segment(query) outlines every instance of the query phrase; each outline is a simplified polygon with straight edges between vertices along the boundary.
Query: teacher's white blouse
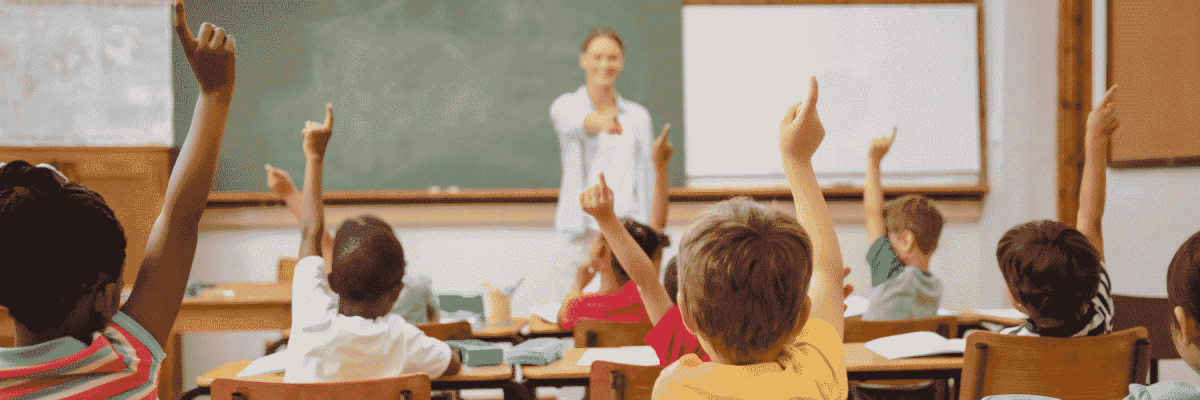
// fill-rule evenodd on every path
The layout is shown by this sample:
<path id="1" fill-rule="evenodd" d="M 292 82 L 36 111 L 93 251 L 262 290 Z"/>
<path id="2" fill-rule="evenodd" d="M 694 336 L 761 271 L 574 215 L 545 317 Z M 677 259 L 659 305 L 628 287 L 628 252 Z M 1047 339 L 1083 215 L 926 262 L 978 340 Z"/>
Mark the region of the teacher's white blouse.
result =
<path id="1" fill-rule="evenodd" d="M 596 221 L 580 209 L 579 193 L 598 182 L 599 172 L 605 172 L 606 182 L 614 192 L 614 210 L 617 216 L 630 218 L 648 225 L 650 210 L 652 206 L 653 172 L 651 156 L 652 143 L 651 118 L 649 112 L 641 105 L 624 99 L 617 93 L 618 119 L 624 132 L 619 135 L 585 132 L 584 123 L 586 116 L 596 110 L 584 85 L 575 91 L 559 96 L 550 106 L 550 115 L 560 141 L 563 172 L 556 212 L 555 230 L 573 239 L 581 236 L 589 230 L 599 231 Z"/>

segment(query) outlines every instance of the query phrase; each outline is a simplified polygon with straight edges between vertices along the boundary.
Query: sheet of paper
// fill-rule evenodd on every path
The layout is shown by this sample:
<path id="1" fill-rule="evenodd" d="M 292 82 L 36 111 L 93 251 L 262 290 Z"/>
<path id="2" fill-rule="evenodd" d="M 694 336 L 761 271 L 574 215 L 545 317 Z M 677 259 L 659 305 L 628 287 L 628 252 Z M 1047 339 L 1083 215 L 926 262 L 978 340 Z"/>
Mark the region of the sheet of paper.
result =
<path id="1" fill-rule="evenodd" d="M 845 298 L 844 302 L 847 307 L 844 313 L 844 318 L 860 315 L 864 314 L 868 307 L 870 302 L 866 297 L 856 295 L 852 295 Z"/>
<path id="2" fill-rule="evenodd" d="M 284 372 L 285 368 L 292 359 L 288 357 L 289 353 L 285 350 L 279 352 L 261 357 L 250 363 L 247 367 L 236 375 L 240 377 L 269 374 Z"/>
<path id="3" fill-rule="evenodd" d="M 937 316 L 954 316 L 958 315 L 958 312 L 956 311 L 944 308 L 939 308 L 937 311 Z"/>
<path id="4" fill-rule="evenodd" d="M 530 313 L 544 319 L 549 322 L 556 324 L 558 323 L 558 312 L 561 306 L 560 301 L 555 303 L 549 303 L 537 305 L 530 308 Z"/>
<path id="5" fill-rule="evenodd" d="M 944 354 L 948 355 L 965 353 L 966 343 L 965 339 L 946 339 L 934 332 L 914 332 L 890 336 L 866 342 L 864 346 L 868 349 L 888 359 L 894 359 Z"/>
<path id="6" fill-rule="evenodd" d="M 975 309 L 974 312 L 981 314 L 989 315 L 1007 318 L 1019 319 L 1023 320 L 1028 318 L 1028 316 L 1014 308 L 1004 308 L 1002 309 Z"/>
<path id="7" fill-rule="evenodd" d="M 659 360 L 657 355 L 651 346 L 627 346 L 618 348 L 590 348 L 585 351 L 583 355 L 577 363 L 578 366 L 591 366 L 594 361 L 607 361 L 633 365 L 652 366 L 659 365 Z"/>

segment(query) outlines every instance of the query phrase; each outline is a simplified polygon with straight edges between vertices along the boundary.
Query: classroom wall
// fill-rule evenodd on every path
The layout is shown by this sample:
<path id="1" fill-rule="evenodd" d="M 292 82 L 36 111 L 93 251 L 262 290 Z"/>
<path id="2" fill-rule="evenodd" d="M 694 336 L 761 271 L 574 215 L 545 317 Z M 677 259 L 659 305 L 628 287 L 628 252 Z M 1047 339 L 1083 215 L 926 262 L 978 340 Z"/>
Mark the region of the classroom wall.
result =
<path id="1" fill-rule="evenodd" d="M 1023 221 L 1055 218 L 1056 63 L 1057 3 L 1043 0 L 985 0 L 988 183 L 991 187 L 977 222 L 957 222 L 946 225 L 931 269 L 946 283 L 942 307 L 963 309 L 1005 307 L 1005 287 L 997 268 L 994 254 L 995 244 L 1006 230 Z M 476 290 L 483 281 L 505 282 L 523 274 L 530 277 L 514 299 L 514 314 L 526 313 L 529 306 L 560 297 L 571 278 L 570 267 L 559 267 L 550 225 L 538 226 L 497 226 L 444 229 L 432 227 L 397 229 L 406 247 L 410 271 L 432 277 L 435 291 Z M 219 281 L 274 281 L 278 256 L 295 254 L 299 239 L 298 231 L 287 229 L 213 230 L 201 232 L 192 280 Z M 264 338 L 278 337 L 277 332 L 188 334 L 184 340 L 184 387 L 193 387 L 195 376 L 229 361 L 261 356 Z M 844 259 L 853 271 L 848 281 L 856 286 L 856 294 L 867 295 L 870 277 L 863 256 L 869 243 L 860 221 L 836 224 Z M 678 240 L 683 223 L 673 223 L 666 231 Z M 1110 200 L 1110 212 L 1121 206 Z"/>

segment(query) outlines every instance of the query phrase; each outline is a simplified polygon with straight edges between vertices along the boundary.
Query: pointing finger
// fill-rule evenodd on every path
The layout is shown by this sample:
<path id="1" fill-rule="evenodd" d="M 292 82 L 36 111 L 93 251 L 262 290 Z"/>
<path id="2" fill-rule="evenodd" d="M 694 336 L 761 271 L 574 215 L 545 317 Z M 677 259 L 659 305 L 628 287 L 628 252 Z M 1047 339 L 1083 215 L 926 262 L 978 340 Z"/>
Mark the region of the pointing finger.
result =
<path id="1" fill-rule="evenodd" d="M 326 128 L 332 127 L 333 121 L 333 109 L 331 103 L 327 103 L 326 108 L 326 115 L 325 119 L 324 124 Z"/>
<path id="2" fill-rule="evenodd" d="M 669 134 L 671 124 L 667 123 L 668 124 L 665 124 L 661 132 L 660 139 L 666 140 Z"/>
<path id="3" fill-rule="evenodd" d="M 193 53 L 196 47 L 196 41 L 192 33 L 188 27 L 184 10 L 184 4 L 182 0 L 176 0 L 174 6 L 175 18 L 174 27 L 186 54 L 189 56 Z"/>
<path id="4" fill-rule="evenodd" d="M 888 140 L 889 144 L 893 141 L 896 136 L 897 132 L 897 128 L 895 125 L 893 128 L 893 131 L 891 135 Z"/>
<path id="5" fill-rule="evenodd" d="M 815 107 L 818 99 L 818 85 L 816 77 L 813 75 L 810 79 L 810 89 L 806 103 L 809 107 Z"/>
<path id="6" fill-rule="evenodd" d="M 601 172 L 599 174 L 599 183 L 601 186 L 602 187 L 607 188 L 607 186 L 604 174 L 605 173 Z"/>

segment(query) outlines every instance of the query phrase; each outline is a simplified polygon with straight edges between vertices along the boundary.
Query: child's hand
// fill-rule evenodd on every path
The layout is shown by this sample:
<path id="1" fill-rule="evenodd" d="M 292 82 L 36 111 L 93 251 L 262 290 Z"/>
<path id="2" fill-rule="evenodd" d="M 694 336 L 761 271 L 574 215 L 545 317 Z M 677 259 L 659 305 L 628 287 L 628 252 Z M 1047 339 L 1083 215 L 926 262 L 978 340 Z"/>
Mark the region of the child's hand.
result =
<path id="1" fill-rule="evenodd" d="M 286 198 L 296 192 L 296 188 L 289 174 L 285 171 L 274 167 L 269 164 L 263 165 L 267 173 L 267 185 L 279 198 Z"/>
<path id="2" fill-rule="evenodd" d="M 613 210 L 613 191 L 607 186 L 603 172 L 599 173 L 599 183 L 591 187 L 580 193 L 580 204 L 582 209 L 588 214 L 598 219 L 608 216 L 616 217 Z"/>
<path id="3" fill-rule="evenodd" d="M 312 121 L 305 121 L 305 127 L 302 132 L 303 136 L 303 149 L 306 156 L 322 159 L 325 153 L 326 148 L 332 133 L 333 116 L 332 113 L 332 105 L 327 102 L 326 109 L 326 115 L 323 125 Z"/>
<path id="4" fill-rule="evenodd" d="M 817 79 L 813 76 L 810 80 L 810 90 L 807 100 L 793 106 L 788 110 L 780 124 L 780 139 L 781 149 L 786 156 L 809 162 L 826 134 L 817 114 L 816 106 L 818 95 Z"/>
<path id="5" fill-rule="evenodd" d="M 1117 87 L 1115 84 L 1108 90 L 1103 98 L 1100 102 L 1089 114 L 1087 122 L 1087 135 L 1099 135 L 1102 137 L 1107 138 L 1119 127 L 1120 123 L 1113 101 L 1113 95 Z"/>
<path id="6" fill-rule="evenodd" d="M 893 133 L 889 136 L 882 136 L 872 139 L 868 156 L 871 160 L 878 161 L 882 160 L 889 150 L 896 135 L 896 127 L 893 127 Z"/>
<path id="7" fill-rule="evenodd" d="M 175 0 L 175 16 L 174 27 L 185 55 L 204 94 L 215 95 L 232 96 L 235 84 L 236 66 L 235 38 L 231 35 L 227 35 L 223 28 L 216 27 L 206 21 L 201 26 L 199 36 L 194 37 L 188 27 L 184 11 L 183 0 Z"/>
<path id="8" fill-rule="evenodd" d="M 654 165 L 659 168 L 667 166 L 673 154 L 673 146 L 668 139 L 670 124 L 665 124 L 660 135 L 655 141 L 652 148 Z"/>

